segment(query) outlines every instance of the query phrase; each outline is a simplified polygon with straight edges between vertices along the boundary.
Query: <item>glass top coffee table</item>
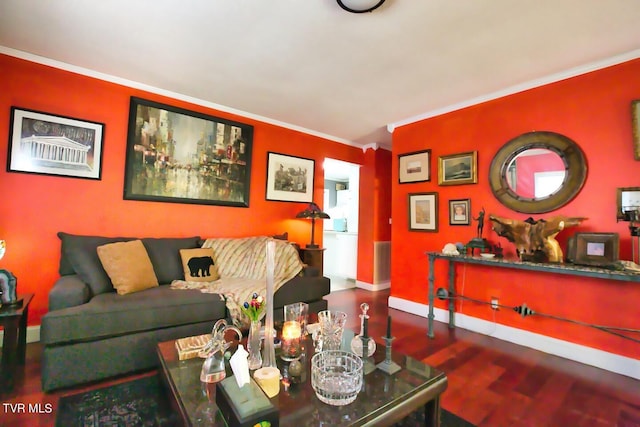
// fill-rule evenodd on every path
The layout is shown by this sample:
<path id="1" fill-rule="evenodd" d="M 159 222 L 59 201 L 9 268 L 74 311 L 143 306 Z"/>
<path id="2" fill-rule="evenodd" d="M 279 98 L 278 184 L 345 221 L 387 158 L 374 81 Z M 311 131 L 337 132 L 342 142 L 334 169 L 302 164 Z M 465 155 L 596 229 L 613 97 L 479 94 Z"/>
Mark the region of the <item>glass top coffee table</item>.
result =
<path id="1" fill-rule="evenodd" d="M 391 425 L 418 411 L 424 411 L 425 425 L 439 426 L 440 410 L 440 395 L 447 387 L 447 379 L 444 373 L 408 356 L 394 352 L 393 359 L 402 369 L 391 375 L 373 367 L 384 360 L 385 350 L 379 343 L 375 353 L 365 364 L 364 386 L 353 403 L 343 406 L 333 406 L 323 403 L 317 398 L 311 385 L 309 365 L 313 350 L 310 338 L 306 343 L 306 354 L 303 372 L 299 383 L 293 383 L 286 389 L 281 381 L 280 393 L 270 400 L 278 408 L 280 426 L 377 426 Z M 199 378 L 203 359 L 197 358 L 179 361 L 174 341 L 158 343 L 157 350 L 160 362 L 160 372 L 173 404 L 185 426 L 225 426 L 224 422 L 215 404 L 215 384 L 204 385 Z M 282 373 L 289 366 L 276 355 Z M 345 331 L 344 342 L 350 342 L 354 332 Z M 226 376 L 232 375 L 229 369 Z"/>

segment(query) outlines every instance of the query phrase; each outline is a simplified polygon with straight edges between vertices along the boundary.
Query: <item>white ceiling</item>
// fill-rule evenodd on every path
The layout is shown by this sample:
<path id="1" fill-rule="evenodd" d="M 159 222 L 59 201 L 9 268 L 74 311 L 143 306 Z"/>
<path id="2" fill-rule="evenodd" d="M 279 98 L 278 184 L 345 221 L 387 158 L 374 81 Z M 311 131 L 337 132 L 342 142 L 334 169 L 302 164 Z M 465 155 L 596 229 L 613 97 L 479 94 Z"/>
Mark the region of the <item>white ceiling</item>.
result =
<path id="1" fill-rule="evenodd" d="M 355 145 L 374 143 L 389 146 L 391 138 L 387 129 L 404 123 L 640 56 L 640 0 L 390 0 L 372 13 L 352 14 L 342 10 L 334 0 L 1 0 L 0 5 L 0 52 L 42 62 L 167 94 Z"/>

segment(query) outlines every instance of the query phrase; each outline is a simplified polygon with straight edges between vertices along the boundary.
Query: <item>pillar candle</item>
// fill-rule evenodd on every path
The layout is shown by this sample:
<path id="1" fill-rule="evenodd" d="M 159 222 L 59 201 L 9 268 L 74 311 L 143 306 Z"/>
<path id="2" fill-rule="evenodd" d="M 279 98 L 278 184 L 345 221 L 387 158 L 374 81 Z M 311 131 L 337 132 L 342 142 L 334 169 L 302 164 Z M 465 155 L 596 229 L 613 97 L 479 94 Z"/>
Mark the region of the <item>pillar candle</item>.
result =
<path id="1" fill-rule="evenodd" d="M 280 372 L 278 368 L 272 367 L 262 367 L 264 368 L 257 369 L 254 373 L 254 379 L 263 390 L 268 397 L 271 398 L 275 396 L 279 393 L 280 385 Z"/>
<path id="2" fill-rule="evenodd" d="M 390 316 L 388 316 L 387 325 L 387 333 L 386 337 L 389 338 L 393 337 L 392 336 L 391 333 L 392 317 Z"/>
<path id="3" fill-rule="evenodd" d="M 366 314 L 363 319 L 363 337 L 366 338 L 368 337 L 368 317 Z"/>

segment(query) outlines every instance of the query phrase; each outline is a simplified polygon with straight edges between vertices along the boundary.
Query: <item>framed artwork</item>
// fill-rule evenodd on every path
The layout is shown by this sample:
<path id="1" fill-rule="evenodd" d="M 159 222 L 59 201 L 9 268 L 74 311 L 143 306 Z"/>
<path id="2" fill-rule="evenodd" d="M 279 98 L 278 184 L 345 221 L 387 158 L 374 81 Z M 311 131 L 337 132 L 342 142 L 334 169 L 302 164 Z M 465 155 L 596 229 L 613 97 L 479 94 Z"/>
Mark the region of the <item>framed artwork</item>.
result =
<path id="1" fill-rule="evenodd" d="M 100 180 L 103 147 L 104 129 L 105 124 L 41 112 L 12 107 L 11 112 L 9 142 L 9 149 L 7 167 L 7 172 L 19 172 Z"/>
<path id="2" fill-rule="evenodd" d="M 138 98 L 132 97 L 130 104 L 125 174 L 124 199 L 135 200 L 248 207 L 253 127 L 248 125 Z"/>
<path id="3" fill-rule="evenodd" d="M 434 232 L 438 231 L 438 194 L 434 192 L 430 192 L 428 193 L 411 193 L 408 195 L 409 209 L 409 231 L 419 231 Z"/>
<path id="4" fill-rule="evenodd" d="M 407 183 L 430 181 L 430 169 L 431 149 L 398 155 L 399 165 L 399 184 Z"/>
<path id="5" fill-rule="evenodd" d="M 617 206 L 617 215 L 616 219 L 619 221 L 640 221 L 640 187 L 625 187 L 623 188 L 617 188 L 616 194 Z"/>
<path id="6" fill-rule="evenodd" d="M 460 199 L 456 200 L 449 200 L 449 225 L 470 225 L 470 214 L 471 210 L 470 205 L 470 199 Z"/>
<path id="7" fill-rule="evenodd" d="M 469 152 L 439 157 L 438 180 L 438 185 L 450 185 L 473 184 L 477 183 L 477 151 Z"/>
<path id="8" fill-rule="evenodd" d="M 267 169 L 266 196 L 266 200 L 281 201 L 302 202 L 311 203 L 313 200 L 314 169 L 315 163 L 314 159 L 309 159 L 271 152 L 268 152 Z"/>
<path id="9" fill-rule="evenodd" d="M 640 100 L 632 101 L 632 125 L 633 129 L 634 151 L 634 156 L 635 160 L 640 160 Z"/>

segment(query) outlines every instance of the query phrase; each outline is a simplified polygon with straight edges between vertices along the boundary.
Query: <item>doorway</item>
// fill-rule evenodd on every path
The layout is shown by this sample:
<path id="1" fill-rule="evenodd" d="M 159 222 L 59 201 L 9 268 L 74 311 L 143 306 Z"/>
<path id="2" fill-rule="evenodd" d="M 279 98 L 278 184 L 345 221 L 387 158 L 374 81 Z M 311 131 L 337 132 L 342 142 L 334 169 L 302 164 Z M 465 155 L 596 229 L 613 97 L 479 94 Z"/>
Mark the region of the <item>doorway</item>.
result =
<path id="1" fill-rule="evenodd" d="M 323 242 L 325 249 L 323 267 L 324 275 L 331 279 L 331 291 L 354 288 L 357 276 L 359 199 L 359 183 L 360 165 L 329 158 L 324 159 L 324 192 L 323 209 L 331 218 L 323 221 Z"/>

